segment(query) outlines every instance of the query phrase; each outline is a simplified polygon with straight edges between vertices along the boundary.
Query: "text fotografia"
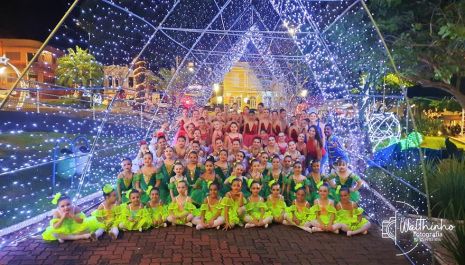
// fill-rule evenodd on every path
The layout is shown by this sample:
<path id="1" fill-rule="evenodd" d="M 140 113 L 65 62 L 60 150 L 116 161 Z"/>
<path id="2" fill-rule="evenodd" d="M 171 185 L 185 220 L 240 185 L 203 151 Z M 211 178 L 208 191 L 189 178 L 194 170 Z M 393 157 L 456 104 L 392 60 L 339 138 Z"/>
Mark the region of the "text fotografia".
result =
<path id="1" fill-rule="evenodd" d="M 443 235 L 443 231 L 451 231 L 456 227 L 451 224 L 445 224 L 441 218 L 439 223 L 433 223 L 429 222 L 426 218 L 421 218 L 423 217 L 413 219 L 409 218 L 405 218 L 401 217 L 398 221 L 399 228 L 399 232 L 402 233 L 412 232 L 416 240 L 424 242 L 425 241 L 440 241 Z"/>

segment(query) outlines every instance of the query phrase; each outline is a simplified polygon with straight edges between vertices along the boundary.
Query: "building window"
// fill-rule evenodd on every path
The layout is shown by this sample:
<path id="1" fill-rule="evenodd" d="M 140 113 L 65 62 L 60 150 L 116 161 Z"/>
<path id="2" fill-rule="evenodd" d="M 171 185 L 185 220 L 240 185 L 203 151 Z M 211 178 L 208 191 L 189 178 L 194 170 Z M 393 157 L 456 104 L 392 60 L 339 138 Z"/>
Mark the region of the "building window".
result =
<path id="1" fill-rule="evenodd" d="M 119 85 L 119 79 L 115 78 L 115 87 L 118 87 Z"/>
<path id="2" fill-rule="evenodd" d="M 249 104 L 250 108 L 256 108 L 256 103 L 257 105 L 256 98 L 257 97 L 252 96 L 251 98 L 250 96 Z"/>
<path id="3" fill-rule="evenodd" d="M 34 53 L 32 53 L 28 52 L 27 55 L 27 62 L 33 61 L 32 60 L 34 56 Z"/>
<path id="4" fill-rule="evenodd" d="M 134 84 L 134 77 L 129 77 L 128 80 L 128 84 L 129 88 L 133 88 Z"/>
<path id="5" fill-rule="evenodd" d="M 113 80 L 112 76 L 108 76 L 108 85 L 109 87 L 113 87 Z"/>
<path id="6" fill-rule="evenodd" d="M 5 56 L 11 60 L 18 61 L 21 59 L 20 52 L 7 52 L 6 51 Z"/>

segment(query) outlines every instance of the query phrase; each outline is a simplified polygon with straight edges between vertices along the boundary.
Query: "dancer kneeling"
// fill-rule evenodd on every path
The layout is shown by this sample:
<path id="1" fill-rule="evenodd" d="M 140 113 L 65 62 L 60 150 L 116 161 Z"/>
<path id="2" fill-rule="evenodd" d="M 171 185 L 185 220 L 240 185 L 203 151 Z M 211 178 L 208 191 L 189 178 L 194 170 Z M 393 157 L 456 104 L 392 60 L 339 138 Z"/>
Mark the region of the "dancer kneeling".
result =
<path id="1" fill-rule="evenodd" d="M 178 194 L 168 206 L 168 212 L 169 214 L 167 220 L 173 225 L 184 225 L 192 227 L 192 221 L 197 209 L 192 203 L 191 198 L 187 194 L 187 183 L 184 181 L 179 181 L 176 186 Z"/>
<path id="2" fill-rule="evenodd" d="M 246 199 L 241 191 L 242 185 L 244 185 L 241 179 L 235 178 L 231 183 L 231 191 L 227 192 L 225 196 L 221 201 L 223 208 L 223 215 L 225 220 L 225 224 L 224 228 L 225 230 L 233 228 L 236 224 L 241 226 L 241 219 L 244 214 L 245 210 Z"/>
<path id="3" fill-rule="evenodd" d="M 117 193 L 114 187 L 107 183 L 103 188 L 103 192 L 104 200 L 98 207 L 98 209 L 92 212 L 92 216 L 90 219 L 94 218 L 96 220 L 91 223 L 97 224 L 97 222 L 104 225 L 95 231 L 95 234 L 97 238 L 101 236 L 105 230 L 109 234 L 112 239 L 117 239 L 119 233 L 117 219 L 120 209 L 118 204 L 117 206 Z"/>
<path id="4" fill-rule="evenodd" d="M 328 184 L 325 183 L 319 187 L 319 193 L 320 198 L 315 200 L 313 205 L 310 210 L 311 210 L 312 219 L 311 223 L 313 232 L 324 232 L 322 231 L 328 232 L 339 233 L 340 226 L 334 225 L 336 210 L 334 206 L 334 202 L 328 198 L 329 190 Z"/>
<path id="5" fill-rule="evenodd" d="M 267 228 L 270 223 L 272 222 L 273 218 L 263 198 L 259 194 L 261 190 L 261 184 L 257 181 L 249 179 L 250 185 L 251 195 L 248 199 L 246 206 L 246 213 L 244 219 L 245 223 L 245 228 L 259 227 L 263 226 L 263 227 Z"/>
<path id="6" fill-rule="evenodd" d="M 43 240 L 51 241 L 58 240 L 61 244 L 66 240 L 95 239 L 98 239 L 91 229 L 88 221 L 87 223 L 85 214 L 81 212 L 79 208 L 73 205 L 71 200 L 68 196 L 57 193 L 52 201 L 52 203 L 57 205 L 57 209 L 53 213 L 53 217 L 48 228 L 44 232 L 42 235 Z"/>
<path id="7" fill-rule="evenodd" d="M 268 185 L 269 185 L 271 190 L 271 194 L 268 196 L 267 201 L 266 203 L 268 208 L 271 212 L 273 218 L 273 222 L 277 223 L 281 223 L 284 221 L 284 217 L 286 210 L 286 205 L 284 199 L 284 195 L 283 197 L 280 193 L 281 191 L 279 182 L 275 181 L 276 180 L 271 180 Z"/>
<path id="8" fill-rule="evenodd" d="M 160 194 L 159 189 L 155 187 L 149 186 L 147 190 L 148 193 L 150 197 L 150 200 L 146 205 L 147 210 L 151 224 L 156 228 L 162 227 L 166 227 L 167 226 L 166 221 L 167 215 L 168 215 L 166 207 L 165 207 L 160 199 Z"/>
<path id="9" fill-rule="evenodd" d="M 200 212 L 200 216 L 194 217 L 192 223 L 196 225 L 196 229 L 198 230 L 210 228 L 214 228 L 219 229 L 222 224 L 224 224 L 224 217 L 221 215 L 223 207 L 221 203 L 221 199 L 218 196 L 218 184 L 215 182 L 210 182 L 208 185 L 209 191 L 208 196 L 204 200 L 203 204 L 201 205 Z"/>
<path id="10" fill-rule="evenodd" d="M 297 189 L 295 193 L 296 199 L 294 199 L 291 206 L 287 208 L 285 216 L 285 221 L 284 219 L 283 224 L 296 226 L 306 231 L 311 233 L 313 231 L 310 227 L 310 205 L 306 199 L 307 194 L 305 186 Z"/>
<path id="11" fill-rule="evenodd" d="M 128 194 L 130 203 L 126 204 L 122 204 L 120 207 L 121 211 L 120 212 L 120 217 L 118 218 L 119 228 L 126 231 L 141 231 L 149 229 L 151 226 L 151 222 L 147 216 L 147 211 L 144 206 L 141 202 L 141 193 L 137 190 L 131 190 Z"/>
<path id="12" fill-rule="evenodd" d="M 341 188 L 340 193 L 340 198 L 341 200 L 336 206 L 337 211 L 336 224 L 341 229 L 346 232 L 349 237 L 353 235 L 360 234 L 366 234 L 371 225 L 367 219 L 362 217 L 363 209 L 358 206 L 357 203 L 350 201 L 350 190 L 347 188 Z"/>

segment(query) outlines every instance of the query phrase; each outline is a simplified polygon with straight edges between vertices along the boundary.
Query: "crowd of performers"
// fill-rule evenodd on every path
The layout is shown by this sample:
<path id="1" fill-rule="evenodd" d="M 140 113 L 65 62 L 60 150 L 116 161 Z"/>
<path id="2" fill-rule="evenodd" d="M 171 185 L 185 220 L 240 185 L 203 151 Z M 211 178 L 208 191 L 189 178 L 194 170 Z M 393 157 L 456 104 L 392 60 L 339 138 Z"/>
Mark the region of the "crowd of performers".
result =
<path id="1" fill-rule="evenodd" d="M 360 199 L 359 190 L 364 182 L 349 169 L 347 157 L 330 124 L 321 124 L 315 110 L 288 118 L 286 110 L 268 110 L 259 103 L 257 111 L 246 108 L 240 113 L 235 105 L 226 112 L 217 107 L 212 113 L 203 108 L 184 110 L 176 125 L 178 129 L 174 139 L 167 139 L 168 124 L 164 124 L 154 135 L 151 141 L 141 141 L 138 155 L 135 159 L 125 158 L 121 161 L 122 171 L 118 174 L 115 185 L 107 184 L 102 188 L 104 200 L 90 217 L 86 217 L 67 196 L 56 194 L 53 203 L 58 204 L 49 226 L 43 234 L 44 240 L 55 240 L 98 239 L 105 231 L 114 239 L 118 238 L 119 231 L 140 231 L 172 225 L 186 225 L 201 229 L 211 228 L 228 230 L 238 226 L 247 228 L 258 227 L 267 227 L 272 223 L 296 226 L 307 232 L 345 232 L 347 236 L 366 233 L 371 225 L 363 215 L 363 210 L 358 204 Z"/>

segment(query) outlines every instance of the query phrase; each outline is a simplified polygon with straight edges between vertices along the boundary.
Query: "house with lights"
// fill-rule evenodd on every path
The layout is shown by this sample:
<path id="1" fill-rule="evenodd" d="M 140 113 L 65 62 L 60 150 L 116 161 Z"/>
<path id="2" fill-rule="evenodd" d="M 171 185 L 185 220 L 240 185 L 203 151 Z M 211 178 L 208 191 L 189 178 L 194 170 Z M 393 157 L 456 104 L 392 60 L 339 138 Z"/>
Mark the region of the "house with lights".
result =
<path id="1" fill-rule="evenodd" d="M 17 79 L 19 74 L 27 65 L 42 44 L 42 42 L 28 39 L 0 39 L 0 56 L 7 59 L 4 63 L 3 59 L 0 65 L 0 90 L 5 90 L 11 88 Z M 26 75 L 24 79 L 25 81 L 29 81 L 28 86 L 32 87 L 39 86 L 42 88 L 46 88 L 55 83 L 55 71 L 57 67 L 57 59 L 63 55 L 64 53 L 58 49 L 48 45 L 40 55 Z M 40 97 L 47 97 L 48 91 Z M 54 93 L 60 94 L 64 92 L 54 91 Z"/>
<path id="2" fill-rule="evenodd" d="M 231 104 L 237 103 L 239 107 L 243 108 L 243 107 L 247 106 L 251 108 L 256 108 L 258 103 L 262 102 L 262 98 L 263 96 L 261 92 L 263 90 L 262 85 L 256 75 L 247 62 L 236 62 L 231 68 L 229 72 L 225 75 L 222 83 L 214 86 L 213 93 L 210 103 L 211 105 L 222 104 L 233 105 Z"/>

